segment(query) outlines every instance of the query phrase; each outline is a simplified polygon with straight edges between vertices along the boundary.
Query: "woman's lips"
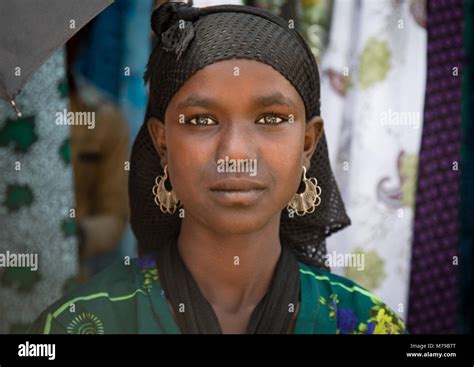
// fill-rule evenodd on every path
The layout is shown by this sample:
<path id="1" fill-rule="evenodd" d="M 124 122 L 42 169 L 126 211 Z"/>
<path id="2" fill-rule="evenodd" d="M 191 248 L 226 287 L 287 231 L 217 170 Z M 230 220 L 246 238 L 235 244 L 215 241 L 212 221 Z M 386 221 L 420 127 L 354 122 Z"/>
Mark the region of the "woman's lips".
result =
<path id="1" fill-rule="evenodd" d="M 265 190 L 265 185 L 259 182 L 245 179 L 229 179 L 221 181 L 214 184 L 209 188 L 212 195 L 220 204 L 233 206 L 238 205 L 246 206 L 254 204 L 263 194 Z"/>
<path id="2" fill-rule="evenodd" d="M 244 191 L 257 190 L 261 190 L 265 189 L 265 185 L 261 182 L 247 179 L 243 178 L 227 178 L 227 179 L 216 182 L 210 186 L 210 191 Z"/>

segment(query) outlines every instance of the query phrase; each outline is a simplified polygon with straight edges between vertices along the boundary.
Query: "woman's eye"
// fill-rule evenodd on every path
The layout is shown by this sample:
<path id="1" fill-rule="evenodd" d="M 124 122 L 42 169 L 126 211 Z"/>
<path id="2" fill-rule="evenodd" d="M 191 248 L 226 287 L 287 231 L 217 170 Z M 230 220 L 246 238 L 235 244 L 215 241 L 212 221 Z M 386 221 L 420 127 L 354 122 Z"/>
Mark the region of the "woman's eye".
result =
<path id="1" fill-rule="evenodd" d="M 278 125 L 280 124 L 288 121 L 288 119 L 282 117 L 274 114 L 270 114 L 264 116 L 255 122 L 258 124 L 274 125 Z"/>
<path id="2" fill-rule="evenodd" d="M 187 123 L 197 126 L 202 126 L 215 125 L 218 123 L 210 117 L 208 116 L 197 116 L 188 120 Z"/>

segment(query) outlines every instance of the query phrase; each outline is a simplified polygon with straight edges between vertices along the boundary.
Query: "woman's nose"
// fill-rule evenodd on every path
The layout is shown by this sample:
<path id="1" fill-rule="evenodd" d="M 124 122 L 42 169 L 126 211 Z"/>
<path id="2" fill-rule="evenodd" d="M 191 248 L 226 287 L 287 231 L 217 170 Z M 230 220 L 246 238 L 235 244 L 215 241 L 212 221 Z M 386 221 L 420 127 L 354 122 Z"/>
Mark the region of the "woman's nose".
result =
<path id="1" fill-rule="evenodd" d="M 217 154 L 219 159 L 224 158 L 227 156 L 232 159 L 241 159 L 256 158 L 255 135 L 251 130 L 252 126 L 250 124 L 243 122 L 233 122 L 227 124 L 220 134 Z"/>

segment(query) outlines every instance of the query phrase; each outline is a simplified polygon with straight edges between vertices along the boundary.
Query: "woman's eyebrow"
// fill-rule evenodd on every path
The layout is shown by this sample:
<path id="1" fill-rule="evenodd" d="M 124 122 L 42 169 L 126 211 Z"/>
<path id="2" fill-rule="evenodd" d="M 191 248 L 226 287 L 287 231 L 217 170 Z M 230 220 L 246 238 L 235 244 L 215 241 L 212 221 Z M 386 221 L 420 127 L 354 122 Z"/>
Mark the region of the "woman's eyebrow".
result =
<path id="1" fill-rule="evenodd" d="M 268 95 L 261 95 L 255 98 L 252 103 L 254 107 L 266 107 L 275 105 L 279 105 L 288 107 L 292 108 L 296 108 L 296 106 L 292 99 L 283 95 L 281 92 L 276 92 Z M 218 101 L 214 99 L 200 96 L 195 94 L 191 94 L 191 95 L 177 105 L 177 109 L 183 109 L 189 107 L 195 107 L 210 108 L 219 106 Z"/>
<path id="2" fill-rule="evenodd" d="M 217 101 L 209 98 L 199 96 L 195 94 L 191 94 L 191 95 L 177 105 L 177 109 L 181 109 L 189 107 L 197 107 L 210 108 L 214 106 L 218 105 Z"/>
<path id="3" fill-rule="evenodd" d="M 286 106 L 289 107 L 296 108 L 296 106 L 292 99 L 283 95 L 283 94 L 279 92 L 277 92 L 267 95 L 258 96 L 258 97 L 254 99 L 254 105 L 257 106 L 262 107 L 266 107 L 276 105 Z"/>

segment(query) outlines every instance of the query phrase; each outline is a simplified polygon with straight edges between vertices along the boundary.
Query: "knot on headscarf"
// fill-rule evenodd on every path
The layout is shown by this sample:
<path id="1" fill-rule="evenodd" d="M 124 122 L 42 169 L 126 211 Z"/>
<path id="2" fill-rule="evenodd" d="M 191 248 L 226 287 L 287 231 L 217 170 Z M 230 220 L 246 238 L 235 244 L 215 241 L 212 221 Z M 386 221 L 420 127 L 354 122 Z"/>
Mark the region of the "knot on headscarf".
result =
<path id="1" fill-rule="evenodd" d="M 200 8 L 195 8 L 190 4 L 179 2 L 165 3 L 155 10 L 152 15 L 152 27 L 156 35 L 161 38 L 163 48 L 167 51 L 174 51 L 178 60 L 187 48 L 189 44 L 193 39 L 195 34 L 193 25 L 193 21 L 197 20 L 201 15 L 202 12 Z"/>

